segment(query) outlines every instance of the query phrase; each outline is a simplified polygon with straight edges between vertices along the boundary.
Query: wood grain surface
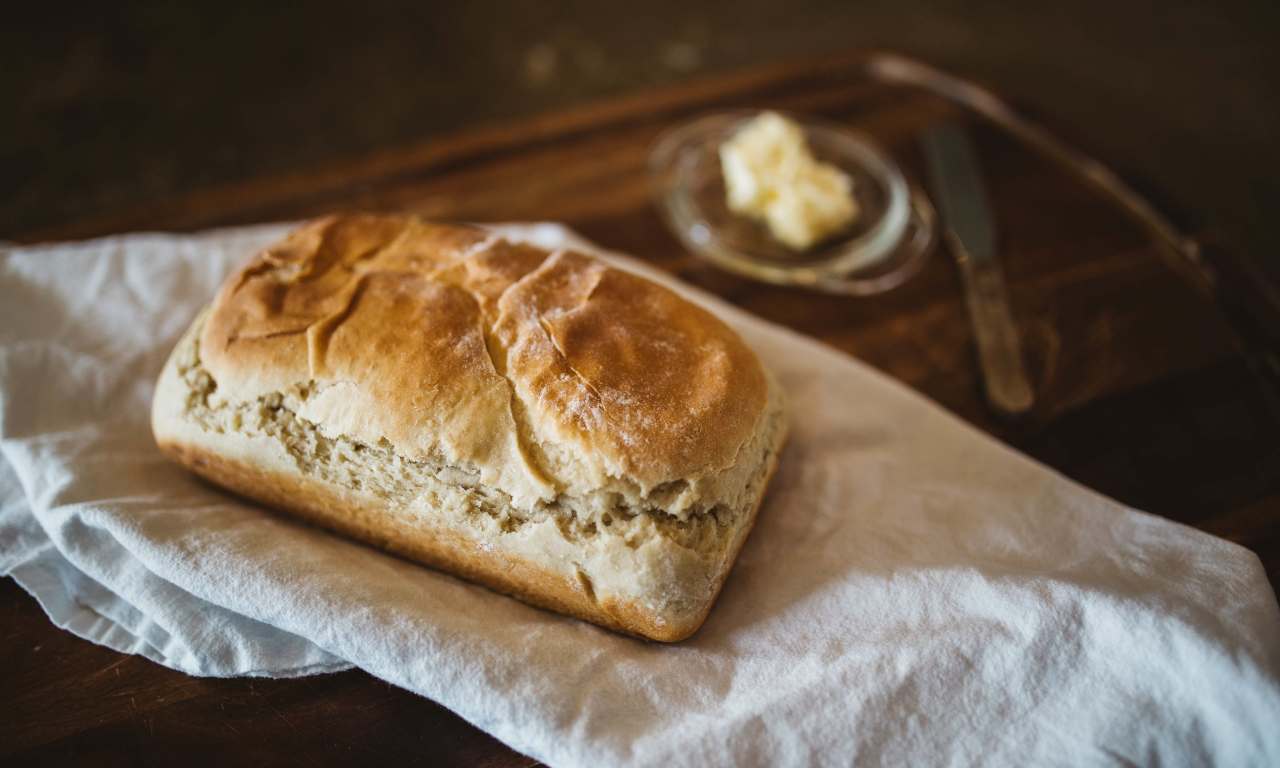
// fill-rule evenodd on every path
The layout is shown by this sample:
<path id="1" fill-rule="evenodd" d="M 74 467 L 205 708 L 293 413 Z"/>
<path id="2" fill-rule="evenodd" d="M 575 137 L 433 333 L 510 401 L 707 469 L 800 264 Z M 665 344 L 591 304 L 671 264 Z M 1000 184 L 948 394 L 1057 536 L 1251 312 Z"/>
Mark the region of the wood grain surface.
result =
<path id="1" fill-rule="evenodd" d="M 859 54 L 777 66 L 689 83 L 543 117 L 470 131 L 303 174 L 259 179 L 19 234 L 21 241 L 68 239 L 138 229 L 186 230 L 306 216 L 334 209 L 409 209 L 435 218 L 472 221 L 561 220 L 603 246 L 640 256 L 768 320 L 797 329 L 881 369 L 965 419 L 1050 466 L 1120 501 L 1239 542 L 1259 554 L 1274 585 L 1280 570 L 1280 445 L 1267 388 L 1247 367 L 1217 290 L 1228 284 L 1256 321 L 1275 309 L 1264 285 L 1223 275 L 1251 275 L 1243 258 L 1218 252 L 1207 265 L 1176 265 L 1108 202 L 990 126 L 972 122 L 1000 230 L 1000 249 L 1037 394 L 1036 411 L 1019 422 L 1000 421 L 986 407 L 957 274 L 946 252 L 937 252 L 919 275 L 893 293 L 857 300 L 764 286 L 716 272 L 684 252 L 662 223 L 652 203 L 646 160 L 651 143 L 663 130 L 705 112 L 729 108 L 780 108 L 823 117 L 870 134 L 897 156 L 916 180 L 921 177 L 916 136 L 938 119 L 968 116 L 934 95 L 869 80 Z M 290 681 L 196 679 L 92 645 L 54 628 L 21 589 L 8 579 L 0 584 L 0 649 L 6 670 L 0 680 L 0 751 L 11 765 L 57 761 L 164 764 L 177 755 L 203 762 L 335 764 L 366 760 L 514 766 L 531 764 L 437 705 L 355 672 Z"/>

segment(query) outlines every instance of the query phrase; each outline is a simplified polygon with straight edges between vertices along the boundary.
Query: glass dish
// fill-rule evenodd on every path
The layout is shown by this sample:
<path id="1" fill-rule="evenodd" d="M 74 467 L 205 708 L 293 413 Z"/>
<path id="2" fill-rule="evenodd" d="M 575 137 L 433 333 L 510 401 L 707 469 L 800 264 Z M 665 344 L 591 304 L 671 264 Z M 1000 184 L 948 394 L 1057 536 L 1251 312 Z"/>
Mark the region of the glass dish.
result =
<path id="1" fill-rule="evenodd" d="M 898 286 L 920 269 L 935 241 L 935 213 L 926 196 L 910 186 L 896 163 L 866 137 L 837 126 L 789 115 L 804 129 L 811 150 L 818 160 L 837 166 L 852 177 L 860 214 L 848 229 L 800 254 L 789 250 L 772 238 L 763 224 L 728 210 L 717 149 L 754 113 L 742 111 L 709 115 L 669 131 L 658 138 L 650 155 L 650 168 L 659 207 L 670 227 L 689 250 L 725 270 L 762 281 L 852 295 L 872 295 Z"/>

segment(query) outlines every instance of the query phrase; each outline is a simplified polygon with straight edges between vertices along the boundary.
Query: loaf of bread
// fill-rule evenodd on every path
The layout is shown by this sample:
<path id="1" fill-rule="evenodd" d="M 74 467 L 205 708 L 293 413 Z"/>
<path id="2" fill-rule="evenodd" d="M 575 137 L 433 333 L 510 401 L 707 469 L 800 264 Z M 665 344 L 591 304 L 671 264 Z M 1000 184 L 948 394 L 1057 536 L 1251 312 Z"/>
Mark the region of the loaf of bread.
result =
<path id="1" fill-rule="evenodd" d="M 166 454 L 213 482 L 272 507 L 529 602 L 624 632 L 662 641 L 682 640 L 702 625 L 748 533 L 777 461 L 786 430 L 780 389 L 749 348 L 720 320 L 661 286 L 578 253 L 507 242 L 480 229 L 429 223 L 410 216 L 348 215 L 315 220 L 261 253 L 229 278 L 178 344 L 160 376 L 151 416 L 157 443 Z"/>

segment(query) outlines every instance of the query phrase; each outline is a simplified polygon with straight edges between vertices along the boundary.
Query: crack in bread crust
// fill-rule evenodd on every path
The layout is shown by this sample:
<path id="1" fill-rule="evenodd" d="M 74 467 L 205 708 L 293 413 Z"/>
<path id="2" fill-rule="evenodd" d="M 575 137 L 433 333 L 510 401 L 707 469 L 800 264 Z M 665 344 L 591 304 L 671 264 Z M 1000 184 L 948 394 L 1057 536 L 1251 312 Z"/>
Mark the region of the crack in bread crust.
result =
<path id="1" fill-rule="evenodd" d="M 555 482 L 553 475 L 548 471 L 546 459 L 533 437 L 533 427 L 527 415 L 527 406 L 521 398 L 517 387 L 508 374 L 508 349 L 495 331 L 493 320 L 485 309 L 483 298 L 474 291 L 464 286 L 459 286 L 470 295 L 477 305 L 483 343 L 494 372 L 505 381 L 509 399 L 508 409 L 515 428 L 514 436 L 518 450 L 526 464 L 539 480 L 554 488 Z"/>
<path id="2" fill-rule="evenodd" d="M 739 491 L 748 473 L 735 470 L 735 461 L 760 425 L 769 390 L 759 363 L 736 335 L 715 317 L 664 288 L 572 251 L 545 251 L 472 229 L 432 224 L 405 216 L 335 217 L 308 225 L 261 254 L 223 287 L 203 331 L 206 365 L 228 397 L 247 400 L 292 387 L 304 379 L 351 381 L 365 401 L 361 408 L 308 407 L 317 424 L 373 442 L 386 437 L 404 456 L 425 457 L 436 451 L 482 467 L 490 480 L 519 500 L 611 486 L 633 505 L 645 505 L 654 488 L 684 477 L 689 492 L 658 504 L 680 518 L 700 498 L 740 507 Z M 299 326 L 307 328 L 304 341 L 294 335 Z"/>
<path id="3" fill-rule="evenodd" d="M 279 443 L 301 472 L 348 489 L 369 494 L 404 507 L 430 502 L 432 492 L 442 488 L 461 489 L 469 513 L 493 519 L 504 532 L 512 532 L 531 522 L 553 518 L 563 538 L 571 542 L 598 536 L 618 536 L 634 549 L 656 535 L 704 555 L 715 556 L 729 538 L 738 512 L 719 505 L 691 511 L 683 520 L 654 507 L 628 507 L 616 493 L 613 498 L 580 498 L 563 495 L 522 510 L 507 494 L 482 484 L 476 468 L 401 457 L 385 439 L 372 446 L 343 436 L 325 436 L 316 425 L 297 415 L 296 405 L 318 395 L 324 388 L 313 380 L 300 383 L 287 392 L 272 392 L 252 402 L 216 401 L 217 382 L 200 363 L 198 333 L 184 354 L 179 355 L 178 371 L 188 390 L 185 416 L 207 430 L 268 437 Z"/>

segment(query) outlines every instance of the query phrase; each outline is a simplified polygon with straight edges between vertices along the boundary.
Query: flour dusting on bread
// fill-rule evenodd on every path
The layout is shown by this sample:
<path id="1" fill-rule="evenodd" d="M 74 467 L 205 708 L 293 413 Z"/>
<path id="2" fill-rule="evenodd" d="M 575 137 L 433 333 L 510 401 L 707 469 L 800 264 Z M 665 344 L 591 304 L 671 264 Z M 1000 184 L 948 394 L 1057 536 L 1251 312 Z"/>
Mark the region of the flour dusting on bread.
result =
<path id="1" fill-rule="evenodd" d="M 360 215 L 319 219 L 257 256 L 230 278 L 175 351 L 158 387 L 153 420 L 158 442 L 172 455 L 217 482 L 344 532 L 543 605 L 612 627 L 659 639 L 678 639 L 701 623 L 750 527 L 785 434 L 781 392 L 748 347 L 719 319 L 661 286 L 572 251 L 548 252 L 473 228 L 428 223 L 409 216 Z"/>

